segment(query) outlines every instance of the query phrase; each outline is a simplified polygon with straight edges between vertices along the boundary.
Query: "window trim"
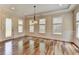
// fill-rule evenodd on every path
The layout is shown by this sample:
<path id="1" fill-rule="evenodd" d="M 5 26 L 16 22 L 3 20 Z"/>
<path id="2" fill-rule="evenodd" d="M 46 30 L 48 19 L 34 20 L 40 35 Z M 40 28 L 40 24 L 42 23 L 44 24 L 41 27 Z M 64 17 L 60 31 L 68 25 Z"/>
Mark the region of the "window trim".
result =
<path id="1" fill-rule="evenodd" d="M 30 20 L 31 21 L 34 19 L 29 19 L 29 22 L 28 20 L 29 26 L 28 24 L 29 28 L 28 26 L 29 30 L 27 30 L 31 33 L 34 33 L 35 30 L 35 26 L 32 24 L 30 24 Z M 30 31 L 30 26 L 33 26 L 34 28 L 33 27 L 33 32 Z"/>
<path id="2" fill-rule="evenodd" d="M 39 23 L 38 27 L 39 25 L 38 32 L 40 34 L 45 34 L 46 32 L 46 18 L 40 18 L 39 21 Z M 40 25 L 44 25 L 45 27 L 45 31 L 44 32 L 40 32 Z M 40 24 L 40 20 L 43 19 L 45 19 L 45 24 Z"/>
<path id="3" fill-rule="evenodd" d="M 79 17 L 77 17 L 79 15 L 77 15 L 79 12 L 76 13 L 76 17 L 75 24 L 76 28 L 75 32 L 76 30 L 75 34 L 76 32 L 76 37 L 79 41 L 79 37 L 77 35 L 78 34 L 77 31 L 78 30 L 77 27 L 77 23 L 79 23 L 79 20 L 76 19 L 79 19 Z"/>
<path id="4" fill-rule="evenodd" d="M 63 33 L 63 17 L 61 16 L 56 16 L 52 18 L 52 34 L 57 35 L 62 35 Z M 53 32 L 53 26 L 55 25 L 59 25 L 57 24 L 61 24 L 62 28 L 61 34 L 60 32 Z M 60 23 L 53 23 L 54 18 L 56 18 L 57 17 L 61 17 L 62 18 L 62 22 Z"/>
<path id="5" fill-rule="evenodd" d="M 23 33 L 24 31 L 24 24 L 23 25 L 24 22 L 22 19 L 18 19 L 18 33 Z M 19 26 L 22 26 L 22 32 L 19 31 Z M 21 20 L 23 23 L 22 24 L 19 24 L 19 20 Z"/>

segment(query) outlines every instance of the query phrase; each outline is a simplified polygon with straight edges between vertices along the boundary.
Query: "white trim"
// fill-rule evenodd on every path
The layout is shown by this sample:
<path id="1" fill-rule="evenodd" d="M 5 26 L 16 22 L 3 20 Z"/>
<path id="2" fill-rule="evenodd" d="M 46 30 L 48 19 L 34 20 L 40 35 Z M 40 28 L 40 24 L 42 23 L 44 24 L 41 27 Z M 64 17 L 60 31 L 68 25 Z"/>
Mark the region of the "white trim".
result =
<path id="1" fill-rule="evenodd" d="M 75 4 L 71 4 L 69 8 L 62 10 L 54 11 L 41 13 L 38 13 L 37 16 L 44 15 L 51 15 L 59 13 L 68 12 L 74 10 L 77 5 Z M 29 17 L 33 17 L 33 15 L 26 15 Z"/>

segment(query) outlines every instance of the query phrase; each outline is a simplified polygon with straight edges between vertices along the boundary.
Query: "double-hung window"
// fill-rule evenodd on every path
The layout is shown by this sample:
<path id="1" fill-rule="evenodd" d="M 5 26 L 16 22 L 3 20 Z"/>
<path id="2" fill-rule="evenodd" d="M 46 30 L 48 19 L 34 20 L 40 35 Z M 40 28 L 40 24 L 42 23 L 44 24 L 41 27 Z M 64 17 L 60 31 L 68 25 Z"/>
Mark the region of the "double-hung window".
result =
<path id="1" fill-rule="evenodd" d="M 46 29 L 45 30 L 46 24 L 46 19 L 44 18 L 40 19 L 39 20 L 39 33 L 45 33 Z"/>
<path id="2" fill-rule="evenodd" d="M 76 36 L 79 40 L 79 11 L 76 15 Z"/>
<path id="3" fill-rule="evenodd" d="M 62 17 L 60 16 L 56 17 L 53 17 L 53 22 L 52 26 L 54 26 L 52 28 L 53 34 L 62 34 Z"/>
<path id="4" fill-rule="evenodd" d="M 20 19 L 18 21 L 18 32 L 21 33 L 23 32 L 23 21 L 24 20 Z"/>
<path id="5" fill-rule="evenodd" d="M 29 32 L 34 32 L 34 28 L 33 19 L 30 19 L 29 22 Z"/>

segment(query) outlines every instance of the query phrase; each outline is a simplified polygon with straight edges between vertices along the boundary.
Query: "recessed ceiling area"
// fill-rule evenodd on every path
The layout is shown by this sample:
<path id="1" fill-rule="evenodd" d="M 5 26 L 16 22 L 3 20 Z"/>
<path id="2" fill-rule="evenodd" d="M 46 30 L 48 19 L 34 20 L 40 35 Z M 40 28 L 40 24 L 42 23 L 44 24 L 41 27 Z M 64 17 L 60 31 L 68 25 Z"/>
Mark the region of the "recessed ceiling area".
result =
<path id="1" fill-rule="evenodd" d="M 15 14 L 20 16 L 27 15 L 32 15 L 34 12 L 34 7 L 33 6 L 35 5 L 31 4 L 8 4 L 6 5 L 5 3 L 4 5 L 0 5 L 0 7 L 4 7 L 10 9 L 12 12 L 13 10 Z M 36 7 L 36 13 L 41 13 L 46 12 L 55 11 L 67 9 L 70 7 L 70 4 L 60 4 L 62 5 L 58 4 L 37 4 Z"/>

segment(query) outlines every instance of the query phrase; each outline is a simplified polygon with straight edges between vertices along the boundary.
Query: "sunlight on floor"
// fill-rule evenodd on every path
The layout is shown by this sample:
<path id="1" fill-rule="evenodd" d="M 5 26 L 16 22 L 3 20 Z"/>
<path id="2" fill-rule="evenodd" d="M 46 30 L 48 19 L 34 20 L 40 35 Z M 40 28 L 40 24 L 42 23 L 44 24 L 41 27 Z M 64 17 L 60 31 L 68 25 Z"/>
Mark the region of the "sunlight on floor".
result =
<path id="1" fill-rule="evenodd" d="M 10 42 L 6 42 L 5 45 L 5 55 L 11 55 L 12 53 L 12 41 L 8 41 Z"/>

